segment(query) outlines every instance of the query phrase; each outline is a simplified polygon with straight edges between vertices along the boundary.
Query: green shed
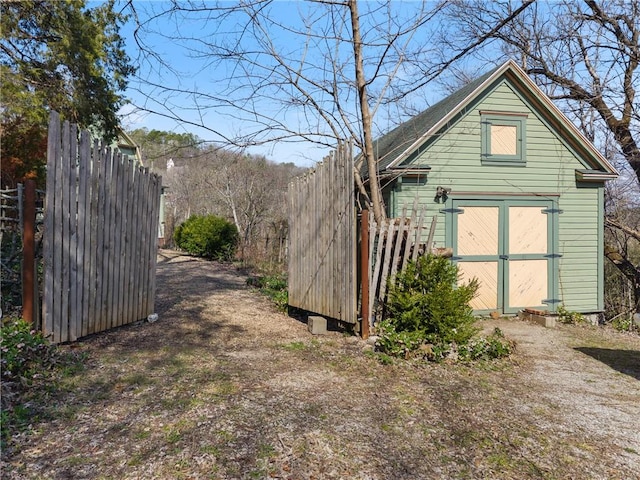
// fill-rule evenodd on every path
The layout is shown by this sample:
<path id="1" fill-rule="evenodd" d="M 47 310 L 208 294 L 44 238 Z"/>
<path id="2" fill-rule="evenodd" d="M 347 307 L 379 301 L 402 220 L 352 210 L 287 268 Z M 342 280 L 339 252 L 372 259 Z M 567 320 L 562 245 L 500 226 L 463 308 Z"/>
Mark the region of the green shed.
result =
<path id="1" fill-rule="evenodd" d="M 403 205 L 411 205 L 417 197 L 430 214 L 439 215 L 434 246 L 452 248 L 463 279 L 475 277 L 480 281 L 479 293 L 472 304 L 477 313 L 494 312 L 509 314 L 527 308 L 554 311 L 561 305 L 571 311 L 593 314 L 603 311 L 603 251 L 604 183 L 619 176 L 617 171 L 560 111 L 516 63 L 510 61 L 487 73 L 380 138 L 375 143 L 387 213 L 390 217 L 398 216 Z"/>

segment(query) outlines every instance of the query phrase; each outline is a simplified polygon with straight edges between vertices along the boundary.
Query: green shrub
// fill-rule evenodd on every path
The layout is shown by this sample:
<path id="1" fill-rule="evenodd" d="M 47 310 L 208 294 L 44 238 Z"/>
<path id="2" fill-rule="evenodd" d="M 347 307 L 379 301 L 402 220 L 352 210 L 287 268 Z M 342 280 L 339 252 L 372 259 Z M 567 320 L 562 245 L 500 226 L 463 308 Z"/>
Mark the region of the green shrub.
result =
<path id="1" fill-rule="evenodd" d="M 43 370 L 49 370 L 55 362 L 54 347 L 45 339 L 41 333 L 33 330 L 31 325 L 20 318 L 3 324 L 0 330 L 0 353 L 1 377 L 3 382 L 18 382 L 26 385 L 33 380 L 34 376 L 41 375 Z"/>
<path id="2" fill-rule="evenodd" d="M 267 276 L 256 277 L 252 277 L 247 280 L 247 283 L 252 286 L 259 288 L 261 292 L 271 299 L 281 311 L 286 311 L 288 307 L 288 285 L 286 277 L 283 275 L 265 275 Z"/>
<path id="3" fill-rule="evenodd" d="M 474 338 L 466 344 L 458 347 L 458 358 L 462 360 L 477 360 L 481 359 L 486 360 L 508 356 L 513 352 L 514 344 L 505 338 L 503 333 L 500 329 L 496 327 L 491 335 L 484 337 Z"/>
<path id="4" fill-rule="evenodd" d="M 558 308 L 557 312 L 558 316 L 558 320 L 562 323 L 575 325 L 585 323 L 585 318 L 581 313 L 567 310 L 561 303 Z"/>
<path id="5" fill-rule="evenodd" d="M 609 322 L 611 327 L 620 332 L 635 332 L 636 334 L 640 334 L 640 325 L 636 324 L 633 319 L 632 314 L 628 315 L 618 316 Z"/>
<path id="6" fill-rule="evenodd" d="M 56 345 L 51 345 L 41 333 L 33 330 L 30 324 L 19 318 L 4 322 L 0 328 L 0 356 L 2 387 L 2 408 L 0 436 L 3 447 L 9 441 L 13 432 L 26 428 L 37 420 L 46 403 L 42 398 L 49 398 L 57 387 L 57 381 L 60 376 L 72 374 L 83 368 L 83 354 L 64 353 Z"/>
<path id="7" fill-rule="evenodd" d="M 203 216 L 197 215 L 193 215 L 175 229 L 174 236 L 174 241 L 179 248 L 191 254 L 209 259 L 224 260 L 229 260 L 233 258 L 237 247 L 238 239 L 238 231 L 234 224 L 223 218 L 212 215 Z"/>
<path id="8" fill-rule="evenodd" d="M 458 267 L 445 258 L 429 255 L 418 258 L 417 262 L 409 262 L 407 268 L 397 276 L 396 281 L 390 284 L 387 307 L 389 321 L 394 325 L 396 331 L 421 332 L 425 340 L 431 343 L 465 343 L 477 333 L 472 308 L 468 305 L 476 293 L 479 284 L 475 279 L 464 285 L 456 286 L 458 278 Z"/>
<path id="9" fill-rule="evenodd" d="M 501 331 L 497 329 L 487 338 L 475 337 L 478 331 L 472 309 L 469 305 L 477 290 L 479 284 L 475 279 L 463 285 L 456 285 L 458 280 L 458 268 L 444 257 L 426 256 L 410 263 L 390 285 L 387 307 L 388 317 L 376 326 L 378 337 L 376 348 L 385 355 L 404 358 L 419 357 L 434 361 L 441 361 L 447 358 L 463 360 L 473 360 L 503 357 L 511 353 L 513 344 L 504 338 Z"/>
<path id="10" fill-rule="evenodd" d="M 391 356 L 407 358 L 413 355 L 424 342 L 424 335 L 422 331 L 416 330 L 409 331 L 405 330 L 398 331 L 396 326 L 392 321 L 385 319 L 377 325 L 376 330 L 379 337 L 377 343 L 378 348 L 383 352 Z"/>
<path id="11" fill-rule="evenodd" d="M 622 316 L 616 318 L 611 322 L 611 326 L 616 330 L 621 332 L 632 331 L 634 327 L 632 320 L 629 316 Z"/>

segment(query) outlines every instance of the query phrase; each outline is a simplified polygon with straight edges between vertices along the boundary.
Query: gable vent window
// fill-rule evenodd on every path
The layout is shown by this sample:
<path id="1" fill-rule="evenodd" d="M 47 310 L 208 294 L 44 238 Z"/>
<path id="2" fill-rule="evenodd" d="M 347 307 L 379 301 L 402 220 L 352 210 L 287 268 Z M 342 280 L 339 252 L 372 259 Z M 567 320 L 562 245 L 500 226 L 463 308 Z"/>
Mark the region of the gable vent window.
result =
<path id="1" fill-rule="evenodd" d="M 525 144 L 526 132 L 526 115 L 521 115 L 481 112 L 481 131 L 482 153 L 482 163 L 486 165 L 526 166 Z"/>

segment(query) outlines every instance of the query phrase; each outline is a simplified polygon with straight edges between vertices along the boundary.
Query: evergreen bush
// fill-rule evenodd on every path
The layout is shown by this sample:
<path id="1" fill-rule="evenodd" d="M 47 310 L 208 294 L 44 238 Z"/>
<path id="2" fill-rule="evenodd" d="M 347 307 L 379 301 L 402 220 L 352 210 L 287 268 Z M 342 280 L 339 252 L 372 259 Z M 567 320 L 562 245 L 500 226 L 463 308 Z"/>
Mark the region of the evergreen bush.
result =
<path id="1" fill-rule="evenodd" d="M 209 259 L 224 260 L 229 260 L 233 258 L 238 244 L 238 231 L 234 224 L 223 218 L 213 215 L 199 216 L 201 215 L 193 215 L 177 227 L 174 233 L 174 241 L 179 248 L 191 254 Z"/>
<path id="2" fill-rule="evenodd" d="M 431 343 L 466 343 L 477 333 L 472 308 L 468 305 L 475 295 L 478 287 L 478 282 L 474 279 L 463 285 L 456 286 L 458 278 L 458 267 L 445 258 L 429 255 L 418 258 L 415 262 L 410 262 L 405 270 L 396 276 L 395 282 L 390 283 L 387 306 L 389 322 L 394 325 L 396 331 L 414 331 L 421 332 L 425 340 Z"/>
<path id="3" fill-rule="evenodd" d="M 446 258 L 429 255 L 420 258 L 415 262 L 409 262 L 408 266 L 390 283 L 387 305 L 387 318 L 376 327 L 378 335 L 377 347 L 384 355 L 407 358 L 414 356 L 421 356 L 430 360 L 440 361 L 446 358 L 453 358 L 464 360 L 495 358 L 510 355 L 513 345 L 502 336 L 502 332 L 497 330 L 488 338 L 476 338 L 479 329 L 475 326 L 473 311 L 469 304 L 477 292 L 478 282 L 474 279 L 465 284 L 457 285 L 459 269 Z"/>

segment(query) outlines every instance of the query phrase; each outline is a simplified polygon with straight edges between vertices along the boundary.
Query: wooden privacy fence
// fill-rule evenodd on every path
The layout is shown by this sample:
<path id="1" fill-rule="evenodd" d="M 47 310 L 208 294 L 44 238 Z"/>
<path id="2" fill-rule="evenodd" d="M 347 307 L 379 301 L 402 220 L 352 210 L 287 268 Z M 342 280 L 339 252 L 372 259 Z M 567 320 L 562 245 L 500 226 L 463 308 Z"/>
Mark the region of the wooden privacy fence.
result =
<path id="1" fill-rule="evenodd" d="M 387 219 L 379 226 L 367 210 L 361 216 L 359 236 L 355 207 L 355 186 L 353 178 L 353 161 L 350 146 L 342 144 L 333 154 L 306 175 L 297 178 L 289 185 L 289 236 L 288 281 L 289 305 L 320 315 L 354 324 L 362 317 L 361 332 L 365 338 L 368 334 L 370 325 L 381 319 L 389 281 L 412 260 L 431 249 L 437 216 L 432 218 L 430 228 L 426 228 L 426 210 L 419 207 L 417 199 L 408 215 L 408 207 L 404 207 L 400 218 Z"/>
<path id="2" fill-rule="evenodd" d="M 308 174 L 297 178 L 289 186 L 289 234 L 288 281 L 289 305 L 348 323 L 357 323 L 357 291 L 356 250 L 357 240 L 353 174 L 352 147 L 348 144 L 341 144 L 337 150 Z"/>
<path id="3" fill-rule="evenodd" d="M 113 151 L 92 138 L 88 131 L 82 131 L 78 137 L 77 127 L 67 122 L 61 125 L 58 113 L 52 112 L 49 125 L 44 235 L 44 253 L 43 332 L 56 343 L 76 340 L 83 336 L 143 319 L 154 311 L 155 274 L 161 178 L 138 166 L 117 151 Z"/>

